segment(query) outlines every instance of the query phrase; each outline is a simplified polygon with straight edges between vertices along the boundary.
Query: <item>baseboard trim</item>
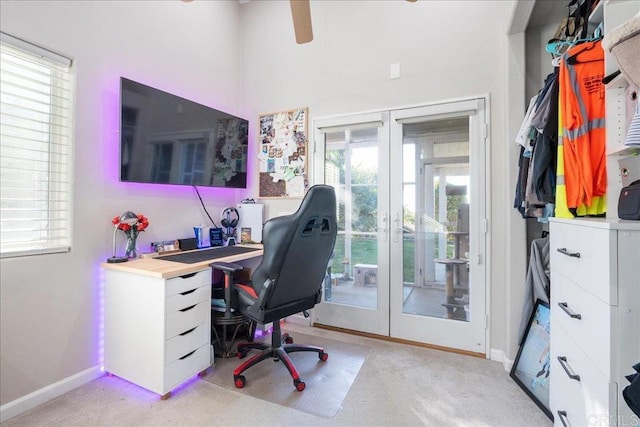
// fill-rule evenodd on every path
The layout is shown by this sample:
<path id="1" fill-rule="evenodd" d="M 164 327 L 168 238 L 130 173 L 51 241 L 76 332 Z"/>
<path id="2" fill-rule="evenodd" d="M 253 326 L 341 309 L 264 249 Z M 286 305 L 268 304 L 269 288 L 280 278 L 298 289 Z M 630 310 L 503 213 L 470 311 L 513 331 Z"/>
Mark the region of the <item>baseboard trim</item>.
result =
<path id="1" fill-rule="evenodd" d="M 507 358 L 503 350 L 491 349 L 490 354 L 490 356 L 491 360 L 499 362 L 503 364 L 503 369 L 504 367 L 505 371 L 510 372 L 514 361 L 511 359 Z"/>
<path id="2" fill-rule="evenodd" d="M 96 366 L 69 377 L 28 394 L 4 405 L 0 406 L 0 422 L 3 422 L 38 406 L 80 386 L 90 382 L 104 375 L 101 366 Z"/>
<path id="3" fill-rule="evenodd" d="M 486 359 L 486 354 L 446 347 L 403 339 L 354 330 L 326 325 L 314 322 L 313 327 L 345 333 L 370 338 L 391 342 L 410 345 L 453 353 L 466 355 L 479 358 Z"/>

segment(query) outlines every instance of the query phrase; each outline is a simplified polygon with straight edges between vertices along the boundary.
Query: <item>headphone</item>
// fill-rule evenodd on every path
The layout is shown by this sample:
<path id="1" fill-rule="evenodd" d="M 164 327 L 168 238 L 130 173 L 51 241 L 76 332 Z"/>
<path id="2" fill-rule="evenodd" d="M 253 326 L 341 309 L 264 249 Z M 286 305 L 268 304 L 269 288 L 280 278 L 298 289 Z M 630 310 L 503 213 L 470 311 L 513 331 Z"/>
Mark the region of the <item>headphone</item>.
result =
<path id="1" fill-rule="evenodd" d="M 236 227 L 239 221 L 239 214 L 238 210 L 234 207 L 227 207 L 222 211 L 221 218 L 221 225 L 226 228 L 232 228 Z"/>

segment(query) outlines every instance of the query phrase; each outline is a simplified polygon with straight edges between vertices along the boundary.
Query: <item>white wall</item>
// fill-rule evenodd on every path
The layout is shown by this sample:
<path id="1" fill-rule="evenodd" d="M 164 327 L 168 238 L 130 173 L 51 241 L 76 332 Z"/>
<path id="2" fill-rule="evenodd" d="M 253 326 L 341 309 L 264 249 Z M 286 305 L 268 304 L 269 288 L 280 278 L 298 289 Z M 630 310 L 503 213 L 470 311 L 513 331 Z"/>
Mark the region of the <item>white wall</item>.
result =
<path id="1" fill-rule="evenodd" d="M 308 106 L 310 119 L 324 116 L 410 105 L 459 97 L 487 94 L 491 96 L 491 217 L 490 221 L 492 253 L 490 290 L 492 297 L 491 328 L 491 348 L 513 353 L 506 340 L 508 315 L 513 308 L 504 298 L 509 286 L 507 261 L 509 237 L 505 224 L 511 215 L 514 194 L 510 182 L 512 178 L 509 168 L 518 168 L 509 161 L 507 148 L 512 146 L 512 138 L 507 138 L 505 120 L 507 113 L 507 35 L 514 3 L 503 1 L 420 1 L 413 3 L 401 1 L 328 1 L 313 0 L 311 4 L 314 38 L 313 42 L 303 45 L 295 44 L 288 2 L 276 1 L 252 1 L 242 6 L 243 37 L 242 62 L 243 73 L 242 104 L 247 117 L 253 118 L 263 113 L 304 106 Z M 266 201 L 268 216 L 292 209 L 292 201 Z M 389 80 L 390 63 L 401 63 L 401 79 Z M 515 305 L 521 307 L 520 299 Z"/>
<path id="2" fill-rule="evenodd" d="M 250 144 L 255 143 L 257 114 L 303 106 L 309 107 L 310 119 L 330 115 L 410 105 L 465 96 L 491 94 L 491 242 L 492 348 L 510 352 L 507 334 L 510 306 L 505 309 L 504 296 L 509 287 L 506 249 L 510 237 L 503 227 L 512 211 L 511 174 L 505 121 L 508 114 L 507 43 L 506 36 L 514 1 L 493 1 L 311 1 L 315 40 L 307 45 L 295 45 L 288 1 L 252 1 L 241 6 L 235 1 L 125 1 L 55 1 L 43 2 L 3 0 L 0 4 L 1 27 L 4 31 L 72 56 L 77 66 L 77 108 L 75 167 L 74 243 L 72 253 L 1 260 L 1 329 L 1 405 L 99 364 L 100 331 L 97 323 L 101 280 L 99 262 L 110 255 L 111 229 L 109 219 L 127 209 L 148 215 L 152 226 L 141 236 L 141 244 L 191 233 L 191 225 L 207 221 L 191 188 L 120 184 L 117 177 L 118 78 L 122 75 L 179 95 L 250 119 Z M 201 190 L 209 209 L 215 218 L 223 207 L 246 196 L 256 197 L 256 174 L 249 174 L 254 187 L 248 190 Z M 294 210 L 300 201 L 267 201 L 267 217 Z M 402 78 L 389 81 L 389 64 L 400 62 Z"/>
<path id="3" fill-rule="evenodd" d="M 76 71 L 76 112 L 73 231 L 73 245 L 70 253 L 1 260 L 0 308 L 1 318 L 0 405 L 98 365 L 100 360 L 99 347 L 100 340 L 98 303 L 102 278 L 99 263 L 110 256 L 112 232 L 111 219 L 125 210 L 142 213 L 150 219 L 150 227 L 139 239 L 141 248 L 147 248 L 150 241 L 193 236 L 192 225 L 208 222 L 192 188 L 123 184 L 118 182 L 119 77 L 124 76 L 233 114 L 239 114 L 240 74 L 240 5 L 236 2 L 127 1 L 123 2 L 101 1 L 1 1 L 0 6 L 2 31 L 66 54 L 74 60 Z M 200 189 L 213 219 L 218 219 L 222 208 L 246 196 L 246 191 Z"/>

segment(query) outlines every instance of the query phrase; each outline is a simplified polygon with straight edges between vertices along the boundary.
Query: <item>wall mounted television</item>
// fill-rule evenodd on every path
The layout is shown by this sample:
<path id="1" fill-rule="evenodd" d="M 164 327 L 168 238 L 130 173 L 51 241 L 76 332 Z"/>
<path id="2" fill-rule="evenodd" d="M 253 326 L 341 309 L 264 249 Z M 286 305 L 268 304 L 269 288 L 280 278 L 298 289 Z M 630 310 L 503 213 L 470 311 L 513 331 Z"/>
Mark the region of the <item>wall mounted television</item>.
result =
<path id="1" fill-rule="evenodd" d="M 125 182 L 172 184 L 238 188 L 247 188 L 248 121 L 243 119 L 122 77 L 120 87 L 120 136 L 120 181 Z"/>

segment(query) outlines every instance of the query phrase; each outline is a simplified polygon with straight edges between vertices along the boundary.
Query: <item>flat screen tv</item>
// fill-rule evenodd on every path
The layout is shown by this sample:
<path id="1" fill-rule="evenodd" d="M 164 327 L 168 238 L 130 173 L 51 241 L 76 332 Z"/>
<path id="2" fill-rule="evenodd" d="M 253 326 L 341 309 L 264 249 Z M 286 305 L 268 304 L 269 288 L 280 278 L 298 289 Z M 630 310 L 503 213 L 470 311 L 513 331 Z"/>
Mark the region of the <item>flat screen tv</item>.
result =
<path id="1" fill-rule="evenodd" d="M 120 181 L 127 182 L 172 184 L 238 188 L 247 188 L 248 121 L 235 116 L 125 78 L 121 78 L 120 103 L 121 110 L 120 131 Z"/>

